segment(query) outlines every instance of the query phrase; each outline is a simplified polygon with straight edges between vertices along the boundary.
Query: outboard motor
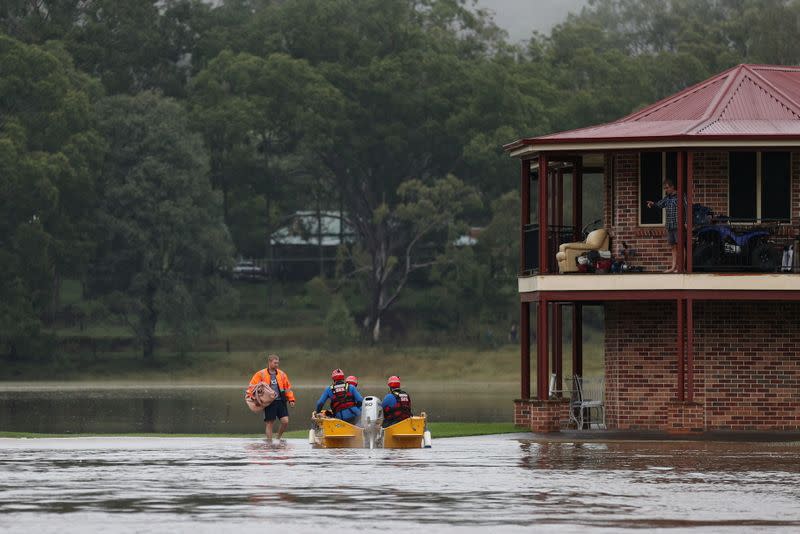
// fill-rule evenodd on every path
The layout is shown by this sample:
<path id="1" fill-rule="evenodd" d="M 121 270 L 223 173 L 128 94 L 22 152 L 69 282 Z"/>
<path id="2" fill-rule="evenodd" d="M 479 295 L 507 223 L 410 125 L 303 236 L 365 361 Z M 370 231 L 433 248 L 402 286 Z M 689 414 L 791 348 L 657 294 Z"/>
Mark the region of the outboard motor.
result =
<path id="1" fill-rule="evenodd" d="M 380 432 L 380 423 L 382 419 L 382 404 L 380 398 L 373 396 L 368 396 L 363 399 L 361 415 L 361 426 L 364 430 L 364 435 L 365 441 L 370 449 L 374 448 Z"/>

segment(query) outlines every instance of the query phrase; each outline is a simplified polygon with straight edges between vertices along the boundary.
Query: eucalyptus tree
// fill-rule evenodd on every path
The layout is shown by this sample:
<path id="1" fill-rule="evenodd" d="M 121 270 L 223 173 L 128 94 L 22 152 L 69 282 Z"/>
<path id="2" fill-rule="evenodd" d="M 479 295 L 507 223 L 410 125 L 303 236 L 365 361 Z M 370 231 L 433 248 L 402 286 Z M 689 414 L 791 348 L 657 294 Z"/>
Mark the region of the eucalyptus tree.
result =
<path id="1" fill-rule="evenodd" d="M 222 192 L 225 219 L 231 228 L 237 248 L 242 253 L 269 257 L 269 238 L 278 222 L 312 198 L 307 187 L 315 165 L 313 151 L 331 146 L 331 130 L 343 120 L 339 93 L 305 61 L 292 58 L 284 54 L 272 54 L 267 57 L 223 51 L 192 80 L 190 87 L 190 106 L 194 124 L 202 132 L 211 157 L 212 183 Z"/>
<path id="2" fill-rule="evenodd" d="M 96 163 L 102 152 L 102 143 L 92 126 L 92 101 L 100 96 L 100 85 L 74 69 L 68 57 L 55 43 L 44 47 L 34 46 L 0 35 L 0 182 L 0 353 L 21 357 L 31 352 L 30 345 L 37 336 L 39 321 L 57 308 L 60 281 L 64 275 L 80 277 L 92 251 L 91 221 L 95 200 Z"/>
<path id="3" fill-rule="evenodd" d="M 230 264 L 232 252 L 229 236 L 223 221 L 219 195 L 212 190 L 208 176 L 208 157 L 199 135 L 190 130 L 187 113 L 176 101 L 150 93 L 142 93 L 135 96 L 120 95 L 104 99 L 97 106 L 98 126 L 107 144 L 99 185 L 100 199 L 96 257 L 90 273 L 89 287 L 93 296 L 104 296 L 111 310 L 125 320 L 140 343 L 144 360 L 151 361 L 154 356 L 157 326 L 161 320 L 180 338 L 187 342 L 204 327 L 209 316 L 209 303 L 226 289 L 220 278 L 220 270 Z"/>

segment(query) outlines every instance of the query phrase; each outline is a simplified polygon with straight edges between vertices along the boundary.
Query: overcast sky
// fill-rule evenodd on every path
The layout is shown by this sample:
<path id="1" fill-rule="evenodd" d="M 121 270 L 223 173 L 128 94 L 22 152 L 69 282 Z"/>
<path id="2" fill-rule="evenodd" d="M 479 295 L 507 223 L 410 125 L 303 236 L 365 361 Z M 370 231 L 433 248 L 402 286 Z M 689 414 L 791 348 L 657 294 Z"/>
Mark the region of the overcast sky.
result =
<path id="1" fill-rule="evenodd" d="M 546 34 L 555 24 L 564 20 L 570 11 L 579 11 L 582 6 L 586 5 L 587 0 L 478 0 L 478 5 L 489 9 L 495 13 L 495 22 L 509 33 L 510 40 L 514 42 L 529 38 L 534 29 Z"/>

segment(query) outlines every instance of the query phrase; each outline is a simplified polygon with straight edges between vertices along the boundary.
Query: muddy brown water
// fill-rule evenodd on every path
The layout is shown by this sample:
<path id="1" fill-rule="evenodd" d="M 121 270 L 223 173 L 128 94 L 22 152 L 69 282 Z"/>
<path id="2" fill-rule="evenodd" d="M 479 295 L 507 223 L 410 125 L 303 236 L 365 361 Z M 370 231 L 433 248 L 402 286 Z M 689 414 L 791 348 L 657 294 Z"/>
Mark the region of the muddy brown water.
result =
<path id="1" fill-rule="evenodd" d="M 141 386 L 104 384 L 65 385 L 17 384 L 0 384 L 0 431 L 51 433 L 144 433 L 238 434 L 263 432 L 263 417 L 249 412 L 243 401 L 243 387 L 235 385 L 206 386 L 164 385 Z M 426 411 L 431 421 L 475 422 L 509 422 L 513 416 L 513 399 L 517 393 L 514 384 L 422 384 L 408 387 L 415 411 Z M 290 410 L 290 430 L 308 429 L 311 413 L 325 386 L 300 385 L 294 387 L 298 401 L 295 408 Z M 386 387 L 362 385 L 362 394 L 384 396 Z"/>
<path id="2" fill-rule="evenodd" d="M 797 532 L 800 527 L 800 468 L 798 444 L 691 442 L 619 442 L 615 443 L 537 442 L 523 434 L 435 440 L 431 449 L 397 450 L 316 450 L 300 439 L 269 447 L 260 439 L 210 438 L 114 438 L 0 439 L 0 530 L 25 532 L 172 531 L 212 532 L 255 526 L 259 531 L 318 532 L 332 528 L 355 532 L 393 531 L 398 532 L 617 532 L 623 530 L 681 532 Z"/>

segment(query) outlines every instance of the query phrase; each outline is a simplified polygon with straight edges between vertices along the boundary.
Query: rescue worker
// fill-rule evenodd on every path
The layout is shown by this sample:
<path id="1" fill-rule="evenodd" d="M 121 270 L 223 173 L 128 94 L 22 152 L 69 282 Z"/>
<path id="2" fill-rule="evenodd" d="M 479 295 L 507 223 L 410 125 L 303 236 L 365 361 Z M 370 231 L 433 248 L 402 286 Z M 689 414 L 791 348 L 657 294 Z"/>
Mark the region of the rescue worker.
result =
<path id="1" fill-rule="evenodd" d="M 352 386 L 357 390 L 358 386 L 358 380 L 356 376 L 350 375 L 345 380 L 346 383 L 351 385 Z"/>
<path id="2" fill-rule="evenodd" d="M 331 377 L 333 384 L 325 389 L 317 403 L 316 412 L 320 412 L 328 400 L 330 403 L 330 408 L 336 418 L 343 420 L 353 425 L 360 415 L 363 398 L 356 388 L 345 381 L 345 377 L 343 371 L 338 368 L 332 371 Z"/>
<path id="3" fill-rule="evenodd" d="M 411 404 L 411 399 L 407 392 L 400 389 L 400 379 L 396 376 L 390 376 L 387 383 L 389 388 L 389 392 L 382 401 L 383 419 L 382 427 L 385 428 L 408 418 L 412 417 Z"/>
<path id="4" fill-rule="evenodd" d="M 274 420 L 278 419 L 280 423 L 277 439 L 281 439 L 288 426 L 289 421 L 287 403 L 290 407 L 295 407 L 295 398 L 290 381 L 286 373 L 279 369 L 280 360 L 278 355 L 271 353 L 268 357 L 268 367 L 257 372 L 252 376 L 247 392 L 249 396 L 257 384 L 261 382 L 267 383 L 276 394 L 275 400 L 264 409 L 265 433 L 268 441 L 272 441 Z"/>

